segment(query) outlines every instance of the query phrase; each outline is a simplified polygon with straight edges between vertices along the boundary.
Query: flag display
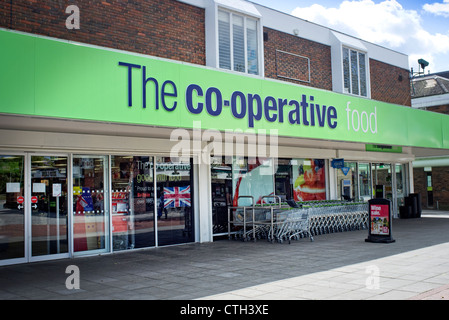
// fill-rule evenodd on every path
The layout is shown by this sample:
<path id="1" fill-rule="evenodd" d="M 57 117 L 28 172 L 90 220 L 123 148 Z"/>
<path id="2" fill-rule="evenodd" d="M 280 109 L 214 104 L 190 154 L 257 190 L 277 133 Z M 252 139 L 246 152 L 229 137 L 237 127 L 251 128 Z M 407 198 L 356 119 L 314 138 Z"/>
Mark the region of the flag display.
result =
<path id="1" fill-rule="evenodd" d="M 191 205 L 190 190 L 190 186 L 185 186 L 187 187 L 164 187 L 164 208 L 185 207 L 190 207 Z"/>

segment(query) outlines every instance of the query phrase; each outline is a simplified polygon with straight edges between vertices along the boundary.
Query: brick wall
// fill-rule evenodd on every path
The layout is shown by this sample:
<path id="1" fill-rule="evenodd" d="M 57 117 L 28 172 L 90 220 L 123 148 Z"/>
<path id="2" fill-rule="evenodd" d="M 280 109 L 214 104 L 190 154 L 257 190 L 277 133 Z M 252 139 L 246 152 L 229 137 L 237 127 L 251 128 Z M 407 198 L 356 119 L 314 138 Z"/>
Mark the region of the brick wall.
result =
<path id="1" fill-rule="evenodd" d="M 167 58 L 198 64 L 205 65 L 205 13 L 203 9 L 186 4 L 171 0 L 160 1 L 156 0 L 137 1 L 113 0 L 78 0 L 74 1 L 60 0 L 14 0 L 11 8 L 10 1 L 1 0 L 0 5 L 0 27 L 69 40 Z M 65 23 L 70 14 L 65 13 L 66 7 L 72 4 L 78 5 L 80 12 L 80 29 L 67 30 Z"/>
<path id="2" fill-rule="evenodd" d="M 269 78 L 277 79 L 328 90 L 332 90 L 331 48 L 329 46 L 284 33 L 265 27 L 264 32 L 268 35 L 268 40 L 264 42 L 265 70 L 265 76 Z M 370 69 L 371 99 L 402 105 L 411 106 L 409 75 L 409 70 L 396 67 L 370 58 Z M 294 56 L 295 55 L 306 57 L 310 59 L 310 83 L 286 78 L 285 77 L 303 80 L 309 80 L 304 59 Z M 293 54 L 289 58 L 287 54 L 277 52 L 279 50 Z M 294 70 L 295 66 L 299 70 Z"/>
<path id="3" fill-rule="evenodd" d="M 444 166 L 442 167 L 432 167 L 432 185 L 433 201 L 433 205 L 432 209 L 449 210 L 449 186 L 447 182 L 449 179 L 449 167 Z M 415 192 L 421 194 L 422 200 L 422 208 L 428 208 L 427 203 L 428 205 L 427 196 L 428 198 L 427 183 L 427 174 L 424 170 L 424 168 L 414 168 L 414 184 Z"/>
<path id="4" fill-rule="evenodd" d="M 409 77 L 409 70 L 396 67 L 370 58 L 370 72 L 371 94 L 371 99 L 407 106 L 411 106 L 410 84 Z"/>
<path id="5" fill-rule="evenodd" d="M 433 192 L 434 200 L 434 208 L 437 208 L 437 202 L 438 200 L 438 208 L 444 210 L 449 210 L 449 187 L 448 183 L 449 179 L 449 167 L 432 167 Z"/>
<path id="6" fill-rule="evenodd" d="M 332 91 L 331 49 L 329 46 L 284 33 L 265 27 L 264 30 L 268 37 L 267 41 L 264 41 L 265 77 L 282 80 Z M 304 58 L 298 57 L 294 55 L 306 57 L 310 59 L 310 83 L 277 76 L 279 75 L 302 80 L 308 80 L 308 71 L 303 69 L 308 68 Z M 280 50 L 291 54 L 280 53 L 276 54 L 276 50 Z M 300 68 L 295 71 L 295 67 Z"/>
<path id="7" fill-rule="evenodd" d="M 12 1 L 0 1 L 0 27 L 106 47 L 124 50 L 198 64 L 205 65 L 205 10 L 191 5 L 172 0 L 149 0 L 143 1 L 121 0 L 71 0 L 16 0 Z M 264 41 L 265 69 L 266 77 L 328 90 L 332 90 L 331 50 L 329 46 L 264 27 L 268 40 Z M 410 106 L 410 87 L 408 77 L 408 71 L 371 59 L 370 66 L 372 99 Z M 67 30 L 65 23 L 68 15 L 65 10 L 69 4 L 76 4 L 80 10 L 80 29 Z M 307 60 L 298 56 L 310 58 L 310 70 Z M 397 80 L 402 76 L 402 81 Z"/>
<path id="8" fill-rule="evenodd" d="M 439 113 L 448 114 L 449 114 L 449 105 L 439 105 L 441 106 L 437 106 L 427 107 L 426 110 Z"/>
<path id="9" fill-rule="evenodd" d="M 449 210 L 449 187 L 448 183 L 449 179 L 449 167 L 432 167 L 432 171 L 433 197 L 434 203 L 432 209 Z M 421 193 L 422 198 L 423 208 L 427 208 L 427 203 L 426 174 L 423 168 L 414 168 L 414 184 L 415 192 Z M 443 105 L 439 106 L 427 107 L 426 110 L 445 114 L 449 114 L 449 105 Z"/>

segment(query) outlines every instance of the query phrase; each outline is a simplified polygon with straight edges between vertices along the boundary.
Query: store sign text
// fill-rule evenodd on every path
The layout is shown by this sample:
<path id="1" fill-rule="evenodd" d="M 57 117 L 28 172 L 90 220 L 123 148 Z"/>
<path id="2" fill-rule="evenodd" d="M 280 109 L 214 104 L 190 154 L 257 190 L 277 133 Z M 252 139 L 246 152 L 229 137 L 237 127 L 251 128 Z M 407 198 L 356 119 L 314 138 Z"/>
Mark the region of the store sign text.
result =
<path id="1" fill-rule="evenodd" d="M 258 121 L 264 120 L 271 123 L 275 122 L 282 123 L 287 122 L 292 125 L 327 127 L 334 130 L 338 124 L 338 118 L 337 109 L 332 105 L 324 105 L 313 95 L 302 94 L 298 100 L 269 96 L 263 97 L 258 94 L 246 93 L 235 90 L 228 98 L 223 95 L 222 90 L 216 87 L 205 88 L 193 83 L 186 86 L 184 99 L 187 110 L 192 114 L 198 115 L 206 113 L 211 116 L 216 117 L 227 111 L 236 119 L 245 119 L 248 128 L 253 128 Z M 119 62 L 118 65 L 127 68 L 126 78 L 128 101 L 128 107 L 133 107 L 132 95 L 136 85 L 132 83 L 133 73 L 141 69 L 141 81 L 137 84 L 142 91 L 142 108 L 147 108 L 147 90 L 152 93 L 148 100 L 155 102 L 150 106 L 158 110 L 162 103 L 162 108 L 169 112 L 174 111 L 178 106 L 178 89 L 176 84 L 170 80 L 162 82 L 153 77 L 149 76 L 147 68 L 142 65 L 123 62 Z M 348 131 L 377 133 L 377 114 L 376 107 L 370 115 L 365 111 L 360 112 L 354 108 L 349 108 L 350 102 L 346 106 Z"/>

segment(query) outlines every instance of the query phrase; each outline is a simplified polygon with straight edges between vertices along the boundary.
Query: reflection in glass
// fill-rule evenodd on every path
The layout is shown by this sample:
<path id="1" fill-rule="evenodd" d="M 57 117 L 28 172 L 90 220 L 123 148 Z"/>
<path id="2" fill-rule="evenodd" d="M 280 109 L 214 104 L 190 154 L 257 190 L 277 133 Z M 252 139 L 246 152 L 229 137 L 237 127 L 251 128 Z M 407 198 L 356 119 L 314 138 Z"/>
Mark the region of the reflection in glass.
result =
<path id="1" fill-rule="evenodd" d="M 226 162 L 225 157 L 217 156 L 211 158 L 211 183 L 212 213 L 213 233 L 216 234 L 227 232 L 228 224 L 228 207 L 232 205 L 232 166 Z"/>
<path id="2" fill-rule="evenodd" d="M 360 200 L 367 201 L 372 198 L 371 183 L 371 169 L 370 164 L 366 163 L 359 163 L 359 180 L 360 196 Z"/>
<path id="3" fill-rule="evenodd" d="M 358 200 L 358 194 L 357 187 L 358 189 L 357 174 L 357 162 L 344 162 L 344 167 L 349 169 L 336 169 L 337 173 L 337 186 L 338 198 L 342 200 L 351 201 Z M 348 170 L 347 172 L 344 170 Z"/>
<path id="4" fill-rule="evenodd" d="M 292 181 L 293 183 L 292 162 L 290 159 L 277 159 L 277 169 L 275 175 L 275 194 L 280 197 L 283 202 L 290 199 L 293 199 L 293 188 Z"/>
<path id="5" fill-rule="evenodd" d="M 293 182 L 292 180 L 294 199 L 296 201 L 309 201 L 326 200 L 326 186 L 325 163 L 324 159 L 291 159 L 292 171 Z"/>
<path id="6" fill-rule="evenodd" d="M 398 208 L 404 205 L 404 198 L 407 194 L 408 192 L 407 188 L 406 171 L 406 166 L 402 164 L 396 164 L 395 166 L 396 178 L 396 182 L 397 202 Z"/>
<path id="7" fill-rule="evenodd" d="M 377 193 L 377 190 L 382 190 L 383 187 L 385 191 L 384 198 L 391 200 L 393 200 L 392 187 L 392 182 L 391 165 L 389 164 L 385 164 L 381 163 L 379 164 L 374 164 L 372 165 L 373 171 L 373 178 L 376 186 L 375 192 Z M 376 187 L 379 186 L 380 186 L 380 188 Z"/>
<path id="8" fill-rule="evenodd" d="M 273 163 L 273 159 L 265 158 L 256 158 L 252 157 L 248 158 L 238 157 L 234 157 L 232 166 L 233 182 L 233 206 L 250 206 L 254 204 L 259 204 L 267 202 L 274 202 L 275 198 L 271 197 L 274 195 Z M 272 196 L 269 198 L 266 196 Z"/>
<path id="9" fill-rule="evenodd" d="M 107 191 L 104 186 L 107 186 L 107 157 L 103 156 L 88 156 L 74 155 L 73 160 L 73 220 L 74 250 L 75 252 L 96 250 L 101 249 L 107 249 L 107 233 L 106 235 L 107 215 Z"/>
<path id="10" fill-rule="evenodd" d="M 5 259 L 20 258 L 24 257 L 24 204 L 25 199 L 24 194 L 24 156 L 18 156 L 0 155 L 0 261 Z"/>
<path id="11" fill-rule="evenodd" d="M 154 190 L 153 167 L 153 158 L 148 156 L 111 156 L 112 176 L 112 222 L 113 250 L 115 251 L 147 247 L 155 245 L 154 223 Z"/>
<path id="12" fill-rule="evenodd" d="M 31 156 L 31 201 L 32 223 L 32 255 L 35 256 L 64 253 L 68 253 L 68 234 L 67 211 L 67 157 L 51 156 Z"/>
<path id="13" fill-rule="evenodd" d="M 191 161 L 187 162 L 171 162 L 169 157 L 157 157 L 156 170 L 157 185 L 158 245 L 164 245 L 190 242 L 194 241 L 193 204 L 193 189 L 192 166 Z"/>

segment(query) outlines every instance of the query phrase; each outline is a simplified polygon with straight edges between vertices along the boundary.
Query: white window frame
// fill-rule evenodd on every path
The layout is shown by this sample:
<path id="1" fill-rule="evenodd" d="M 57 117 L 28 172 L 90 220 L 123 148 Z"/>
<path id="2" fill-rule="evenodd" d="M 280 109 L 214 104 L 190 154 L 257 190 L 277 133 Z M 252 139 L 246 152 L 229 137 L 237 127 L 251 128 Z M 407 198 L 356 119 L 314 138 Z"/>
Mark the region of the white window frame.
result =
<path id="1" fill-rule="evenodd" d="M 218 67 L 221 69 L 229 70 L 247 74 L 255 74 L 249 72 L 248 55 L 248 39 L 247 35 L 248 31 L 247 26 L 247 19 L 256 20 L 256 30 L 257 52 L 257 72 L 255 75 L 260 75 L 260 66 L 259 62 L 260 58 L 259 49 L 260 45 L 258 36 L 259 32 L 258 27 L 260 22 L 258 19 L 239 13 L 238 13 L 218 7 L 218 12 L 222 12 L 228 14 L 229 20 L 229 26 L 230 63 L 230 69 L 220 67 L 220 54 L 219 49 L 217 53 L 218 55 Z M 234 63 L 235 56 L 234 55 L 234 22 L 233 24 L 234 17 L 238 17 L 243 19 L 243 38 L 244 66 L 244 71 L 236 70 Z M 217 42 L 219 41 L 219 37 L 217 35 Z M 218 20 L 218 14 L 217 17 Z"/>
<path id="2" fill-rule="evenodd" d="M 205 20 L 206 28 L 206 65 L 213 68 L 242 75 L 246 75 L 256 77 L 264 77 L 264 54 L 263 47 L 264 43 L 263 36 L 263 22 L 262 16 L 255 6 L 250 2 L 238 0 L 212 0 L 206 7 L 206 16 Z M 230 37 L 231 69 L 220 68 L 219 63 L 219 30 L 218 26 L 219 22 L 219 10 L 230 14 Z M 237 15 L 244 18 L 244 39 L 245 71 L 234 71 L 233 43 L 232 32 L 232 15 Z M 248 73 L 248 66 L 247 19 L 252 19 L 256 21 L 257 43 L 257 74 L 252 73 Z"/>
<path id="3" fill-rule="evenodd" d="M 343 71 L 343 92 L 354 95 L 364 97 L 368 97 L 368 73 L 367 66 L 368 68 L 367 52 L 366 52 L 349 47 L 343 45 L 342 50 L 342 60 L 341 60 Z M 358 92 L 355 93 L 354 90 L 353 83 L 352 60 L 351 53 L 353 52 L 357 53 L 356 54 L 357 78 Z M 365 78 L 365 95 L 362 95 L 361 91 L 361 83 L 362 85 L 360 74 L 360 54 L 364 54 Z M 348 51 L 349 67 L 349 92 L 345 85 L 345 81 L 344 52 L 346 50 Z"/>
<path id="4" fill-rule="evenodd" d="M 330 29 L 330 37 L 329 37 L 331 48 L 332 81 L 333 91 L 336 92 L 371 99 L 370 69 L 370 57 L 372 54 L 372 49 L 369 44 L 358 39 L 346 35 Z M 343 52 L 344 48 L 366 54 L 365 55 L 366 91 L 366 96 L 353 94 L 344 89 L 344 75 Z"/>

